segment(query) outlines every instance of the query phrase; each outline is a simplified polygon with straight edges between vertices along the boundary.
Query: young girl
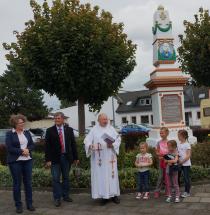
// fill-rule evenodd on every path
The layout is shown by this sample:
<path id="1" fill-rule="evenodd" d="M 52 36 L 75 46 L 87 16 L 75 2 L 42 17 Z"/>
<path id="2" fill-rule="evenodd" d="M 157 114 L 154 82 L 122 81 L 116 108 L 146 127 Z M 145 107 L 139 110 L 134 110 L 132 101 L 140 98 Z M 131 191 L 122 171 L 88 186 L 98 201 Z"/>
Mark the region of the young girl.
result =
<path id="1" fill-rule="evenodd" d="M 158 142 L 156 150 L 156 153 L 158 157 L 159 161 L 159 175 L 156 187 L 154 194 L 154 198 L 159 198 L 161 189 L 164 183 L 165 183 L 166 187 L 166 195 L 168 195 L 168 191 L 167 188 L 168 188 L 167 184 L 168 182 L 166 176 L 166 165 L 164 160 L 163 157 L 165 155 L 168 153 L 168 149 L 167 142 L 168 142 L 167 138 L 169 134 L 169 132 L 168 128 L 164 127 L 163 126 L 160 130 L 160 134 L 161 140 Z"/>
<path id="2" fill-rule="evenodd" d="M 164 156 L 165 162 L 167 165 L 166 170 L 166 174 L 167 180 L 169 183 L 167 184 L 168 188 L 167 187 L 168 192 L 168 196 L 166 200 L 166 202 L 171 202 L 172 196 L 172 188 L 176 189 L 175 190 L 175 203 L 181 202 L 179 198 L 180 194 L 178 180 L 178 159 L 177 144 L 175 140 L 171 140 L 167 142 L 168 148 L 168 154 Z"/>
<path id="3" fill-rule="evenodd" d="M 191 146 L 189 142 L 188 141 L 188 132 L 185 130 L 179 130 L 178 134 L 178 138 L 180 142 L 178 144 L 179 163 L 181 166 L 181 170 L 179 174 L 179 182 L 180 180 L 181 173 L 183 173 L 185 189 L 185 191 L 186 192 L 182 193 L 181 197 L 185 198 L 190 196 L 190 192 L 191 184 L 190 176 L 191 160 L 190 161 L 191 153 Z"/>
<path id="4" fill-rule="evenodd" d="M 146 151 L 148 151 L 148 144 L 144 142 L 143 142 L 139 144 L 140 150 L 140 152 L 136 157 L 135 165 L 138 169 L 137 178 L 137 192 L 136 199 L 140 199 L 143 197 L 144 201 L 145 200 L 149 199 L 149 169 L 153 162 L 152 159 L 152 155 Z M 144 196 L 143 194 L 144 191 Z"/>

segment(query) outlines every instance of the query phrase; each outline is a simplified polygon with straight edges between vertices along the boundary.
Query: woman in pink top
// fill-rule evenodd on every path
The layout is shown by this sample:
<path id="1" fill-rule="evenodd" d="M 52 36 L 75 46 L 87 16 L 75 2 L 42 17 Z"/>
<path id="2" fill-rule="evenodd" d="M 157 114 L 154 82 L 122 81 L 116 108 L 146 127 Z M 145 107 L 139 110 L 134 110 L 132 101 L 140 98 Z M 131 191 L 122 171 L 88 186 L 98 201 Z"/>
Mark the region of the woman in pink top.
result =
<path id="1" fill-rule="evenodd" d="M 167 138 L 169 134 L 169 132 L 168 128 L 164 127 L 163 126 L 160 130 L 160 134 L 161 140 L 158 142 L 156 150 L 156 153 L 158 157 L 159 161 L 159 175 L 156 187 L 154 194 L 155 199 L 156 198 L 159 198 L 161 189 L 164 183 L 167 185 L 168 183 L 166 176 L 166 164 L 163 157 L 164 155 L 168 154 L 168 148 L 167 144 L 168 140 Z M 166 186 L 166 195 L 168 195 L 168 192 L 167 187 L 169 186 Z"/>

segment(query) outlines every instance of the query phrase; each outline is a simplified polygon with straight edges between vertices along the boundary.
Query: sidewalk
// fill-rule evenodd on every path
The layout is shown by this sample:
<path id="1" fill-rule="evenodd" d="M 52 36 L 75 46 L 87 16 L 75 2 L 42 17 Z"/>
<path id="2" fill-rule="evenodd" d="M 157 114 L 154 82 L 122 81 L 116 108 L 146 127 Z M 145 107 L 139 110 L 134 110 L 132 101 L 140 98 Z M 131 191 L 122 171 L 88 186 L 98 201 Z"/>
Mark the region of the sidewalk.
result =
<path id="1" fill-rule="evenodd" d="M 186 199 L 179 203 L 165 203 L 165 199 L 163 196 L 156 200 L 151 197 L 151 199 L 147 201 L 140 200 L 136 200 L 134 194 L 125 194 L 121 195 L 121 205 L 116 205 L 111 202 L 104 206 L 100 206 L 98 201 L 93 201 L 89 194 L 84 193 L 71 195 L 74 201 L 73 203 L 68 203 L 62 202 L 62 206 L 59 208 L 55 208 L 52 201 L 52 196 L 50 192 L 34 191 L 34 205 L 36 208 L 36 212 L 29 212 L 25 209 L 23 214 L 44 215 L 107 215 L 111 214 L 122 215 L 126 214 L 133 215 L 141 214 L 160 215 L 210 215 L 210 184 L 208 185 L 201 185 L 192 187 L 192 196 Z M 14 204 L 12 200 L 12 191 L 6 191 L 0 190 L 0 215 L 11 215 L 15 214 Z"/>

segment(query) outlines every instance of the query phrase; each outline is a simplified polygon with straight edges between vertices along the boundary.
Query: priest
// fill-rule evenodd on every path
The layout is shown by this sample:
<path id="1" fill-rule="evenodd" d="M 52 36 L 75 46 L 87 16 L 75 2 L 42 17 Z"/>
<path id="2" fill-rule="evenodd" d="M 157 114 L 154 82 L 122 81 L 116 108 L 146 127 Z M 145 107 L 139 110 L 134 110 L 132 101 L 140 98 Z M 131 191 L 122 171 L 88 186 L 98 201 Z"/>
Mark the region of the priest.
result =
<path id="1" fill-rule="evenodd" d="M 84 141 L 86 153 L 87 157 L 91 156 L 91 190 L 93 199 L 102 199 L 102 205 L 104 205 L 111 199 L 114 203 L 119 204 L 120 200 L 119 198 L 120 194 L 118 174 L 117 163 L 117 156 L 119 153 L 119 149 L 121 141 L 120 136 L 110 124 L 108 118 L 106 114 L 103 113 L 98 115 L 98 121 L 97 125 L 92 128 L 92 129 L 86 137 Z"/>

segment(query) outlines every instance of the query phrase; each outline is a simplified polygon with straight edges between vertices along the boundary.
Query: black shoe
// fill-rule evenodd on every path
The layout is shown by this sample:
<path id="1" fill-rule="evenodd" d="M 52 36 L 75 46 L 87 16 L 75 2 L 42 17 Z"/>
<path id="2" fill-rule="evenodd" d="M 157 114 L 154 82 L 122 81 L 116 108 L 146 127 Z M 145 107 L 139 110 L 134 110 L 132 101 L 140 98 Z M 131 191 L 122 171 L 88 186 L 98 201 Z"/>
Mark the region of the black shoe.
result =
<path id="1" fill-rule="evenodd" d="M 110 200 L 106 199 L 102 199 L 100 203 L 101 206 L 105 206 L 108 202 Z"/>
<path id="2" fill-rule="evenodd" d="M 32 206 L 27 206 L 27 210 L 31 211 L 35 211 L 35 207 L 31 205 Z"/>
<path id="3" fill-rule="evenodd" d="M 116 196 L 114 197 L 112 197 L 112 201 L 116 204 L 120 204 L 120 199 Z"/>
<path id="4" fill-rule="evenodd" d="M 60 207 L 61 205 L 61 201 L 59 199 L 54 201 L 54 205 L 57 207 Z"/>
<path id="5" fill-rule="evenodd" d="M 68 202 L 73 202 L 73 199 L 69 197 L 65 197 L 64 199 L 63 197 L 63 201 Z"/>
<path id="6" fill-rule="evenodd" d="M 23 208 L 21 207 L 17 207 L 16 209 L 16 213 L 20 213 L 18 214 L 23 213 Z"/>

